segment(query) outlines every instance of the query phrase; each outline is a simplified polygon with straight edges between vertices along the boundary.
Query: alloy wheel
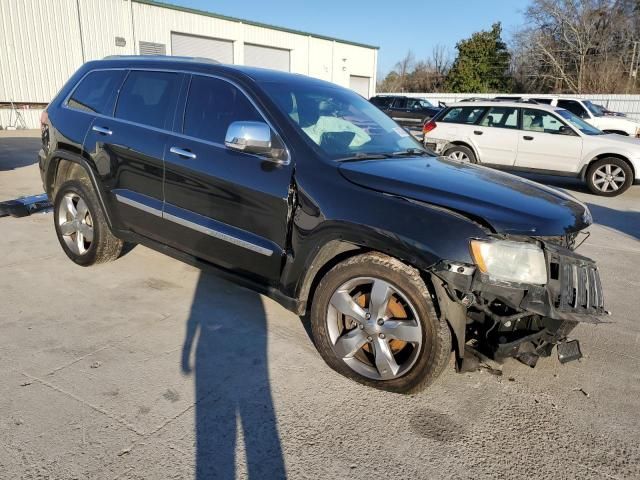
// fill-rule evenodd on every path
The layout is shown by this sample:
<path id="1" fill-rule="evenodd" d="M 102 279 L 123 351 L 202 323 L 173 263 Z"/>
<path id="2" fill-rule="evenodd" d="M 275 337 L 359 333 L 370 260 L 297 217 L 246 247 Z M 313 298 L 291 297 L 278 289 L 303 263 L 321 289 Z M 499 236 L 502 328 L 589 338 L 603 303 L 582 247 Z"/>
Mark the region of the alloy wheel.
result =
<path id="1" fill-rule="evenodd" d="M 461 151 L 453 151 L 448 157 L 448 158 L 459 161 L 464 162 L 470 162 L 470 159 L 467 154 Z"/>
<path id="2" fill-rule="evenodd" d="M 391 380 L 402 376 L 412 368 L 418 358 L 423 340 L 422 327 L 414 307 L 397 288 L 380 278 L 358 277 L 345 282 L 334 292 L 330 300 L 326 318 L 328 331 L 333 351 L 340 358 L 354 371 L 368 378 L 379 380 Z"/>
<path id="3" fill-rule="evenodd" d="M 86 203 L 77 193 L 69 192 L 62 199 L 58 207 L 58 225 L 60 233 L 68 248 L 76 255 L 84 255 L 89 249 L 94 238 L 93 220 Z"/>
<path id="4" fill-rule="evenodd" d="M 592 177 L 592 181 L 596 189 L 605 193 L 617 191 L 625 184 L 626 178 L 626 174 L 622 168 L 614 164 L 604 164 L 594 170 Z"/>

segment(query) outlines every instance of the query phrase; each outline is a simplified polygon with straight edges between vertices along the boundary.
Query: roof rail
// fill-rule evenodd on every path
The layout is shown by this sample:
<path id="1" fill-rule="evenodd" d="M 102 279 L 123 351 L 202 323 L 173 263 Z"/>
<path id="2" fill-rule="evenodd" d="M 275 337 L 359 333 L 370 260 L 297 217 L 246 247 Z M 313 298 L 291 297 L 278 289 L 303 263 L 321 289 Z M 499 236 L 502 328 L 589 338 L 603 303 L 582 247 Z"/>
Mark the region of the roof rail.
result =
<path id="1" fill-rule="evenodd" d="M 220 64 L 220 62 L 209 58 L 201 57 L 176 56 L 166 55 L 110 55 L 103 58 L 105 60 L 138 60 L 142 59 L 152 61 L 152 60 L 169 61 L 190 61 L 202 63 Z"/>

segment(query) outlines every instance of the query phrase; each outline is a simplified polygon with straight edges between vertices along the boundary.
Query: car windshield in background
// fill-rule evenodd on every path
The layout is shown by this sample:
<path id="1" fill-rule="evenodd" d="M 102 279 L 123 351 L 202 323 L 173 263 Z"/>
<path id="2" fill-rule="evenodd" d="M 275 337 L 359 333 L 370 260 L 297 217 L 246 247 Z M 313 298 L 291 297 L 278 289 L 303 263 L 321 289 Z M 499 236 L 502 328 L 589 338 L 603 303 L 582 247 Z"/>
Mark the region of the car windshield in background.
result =
<path id="1" fill-rule="evenodd" d="M 605 114 L 602 108 L 588 100 L 583 101 L 583 103 L 587 108 L 594 116 L 599 117 L 604 116 Z"/>
<path id="2" fill-rule="evenodd" d="M 365 158 L 370 155 L 396 155 L 413 151 L 417 154 L 427 154 L 420 144 L 406 131 L 368 101 L 355 93 L 343 89 L 320 85 L 295 85 L 291 86 L 272 83 L 262 84 L 266 92 L 284 113 L 288 114 L 300 130 L 330 158 L 336 160 L 355 157 Z"/>
<path id="3" fill-rule="evenodd" d="M 600 135 L 604 134 L 602 131 L 594 127 L 583 120 L 571 112 L 567 110 L 561 109 L 557 109 L 556 113 L 566 120 L 583 133 L 587 135 Z"/>

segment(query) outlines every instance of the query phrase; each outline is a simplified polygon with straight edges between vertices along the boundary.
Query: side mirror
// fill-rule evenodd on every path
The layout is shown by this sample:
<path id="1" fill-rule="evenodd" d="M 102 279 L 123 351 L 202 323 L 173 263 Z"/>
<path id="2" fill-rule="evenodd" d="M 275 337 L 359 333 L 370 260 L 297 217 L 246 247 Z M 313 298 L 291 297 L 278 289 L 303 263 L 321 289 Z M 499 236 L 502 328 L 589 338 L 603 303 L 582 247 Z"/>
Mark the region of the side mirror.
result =
<path id="1" fill-rule="evenodd" d="M 574 131 L 570 128 L 568 126 L 562 125 L 561 125 L 558 130 L 560 134 L 564 135 L 571 136 L 575 135 Z"/>
<path id="2" fill-rule="evenodd" d="M 272 146 L 272 132 L 270 126 L 263 122 L 249 121 L 236 121 L 229 125 L 225 138 L 225 146 L 230 149 L 263 156 L 281 161 L 284 149 Z"/>

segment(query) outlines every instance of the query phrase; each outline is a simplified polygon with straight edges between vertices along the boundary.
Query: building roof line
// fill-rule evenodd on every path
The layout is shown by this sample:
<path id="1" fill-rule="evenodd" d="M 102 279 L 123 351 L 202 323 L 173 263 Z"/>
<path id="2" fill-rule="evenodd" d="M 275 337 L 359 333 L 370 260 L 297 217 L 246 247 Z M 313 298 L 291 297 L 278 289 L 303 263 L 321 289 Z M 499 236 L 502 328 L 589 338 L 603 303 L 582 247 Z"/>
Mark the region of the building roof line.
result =
<path id="1" fill-rule="evenodd" d="M 202 10 L 190 8 L 155 0 L 131 0 L 134 2 L 147 5 L 200 15 L 206 16 L 218 19 L 241 23 L 253 26 L 271 29 L 289 33 L 312 37 L 324 40 L 333 41 L 350 45 L 379 50 L 379 47 L 362 43 L 345 40 L 338 38 L 283 27 L 224 15 Z"/>

